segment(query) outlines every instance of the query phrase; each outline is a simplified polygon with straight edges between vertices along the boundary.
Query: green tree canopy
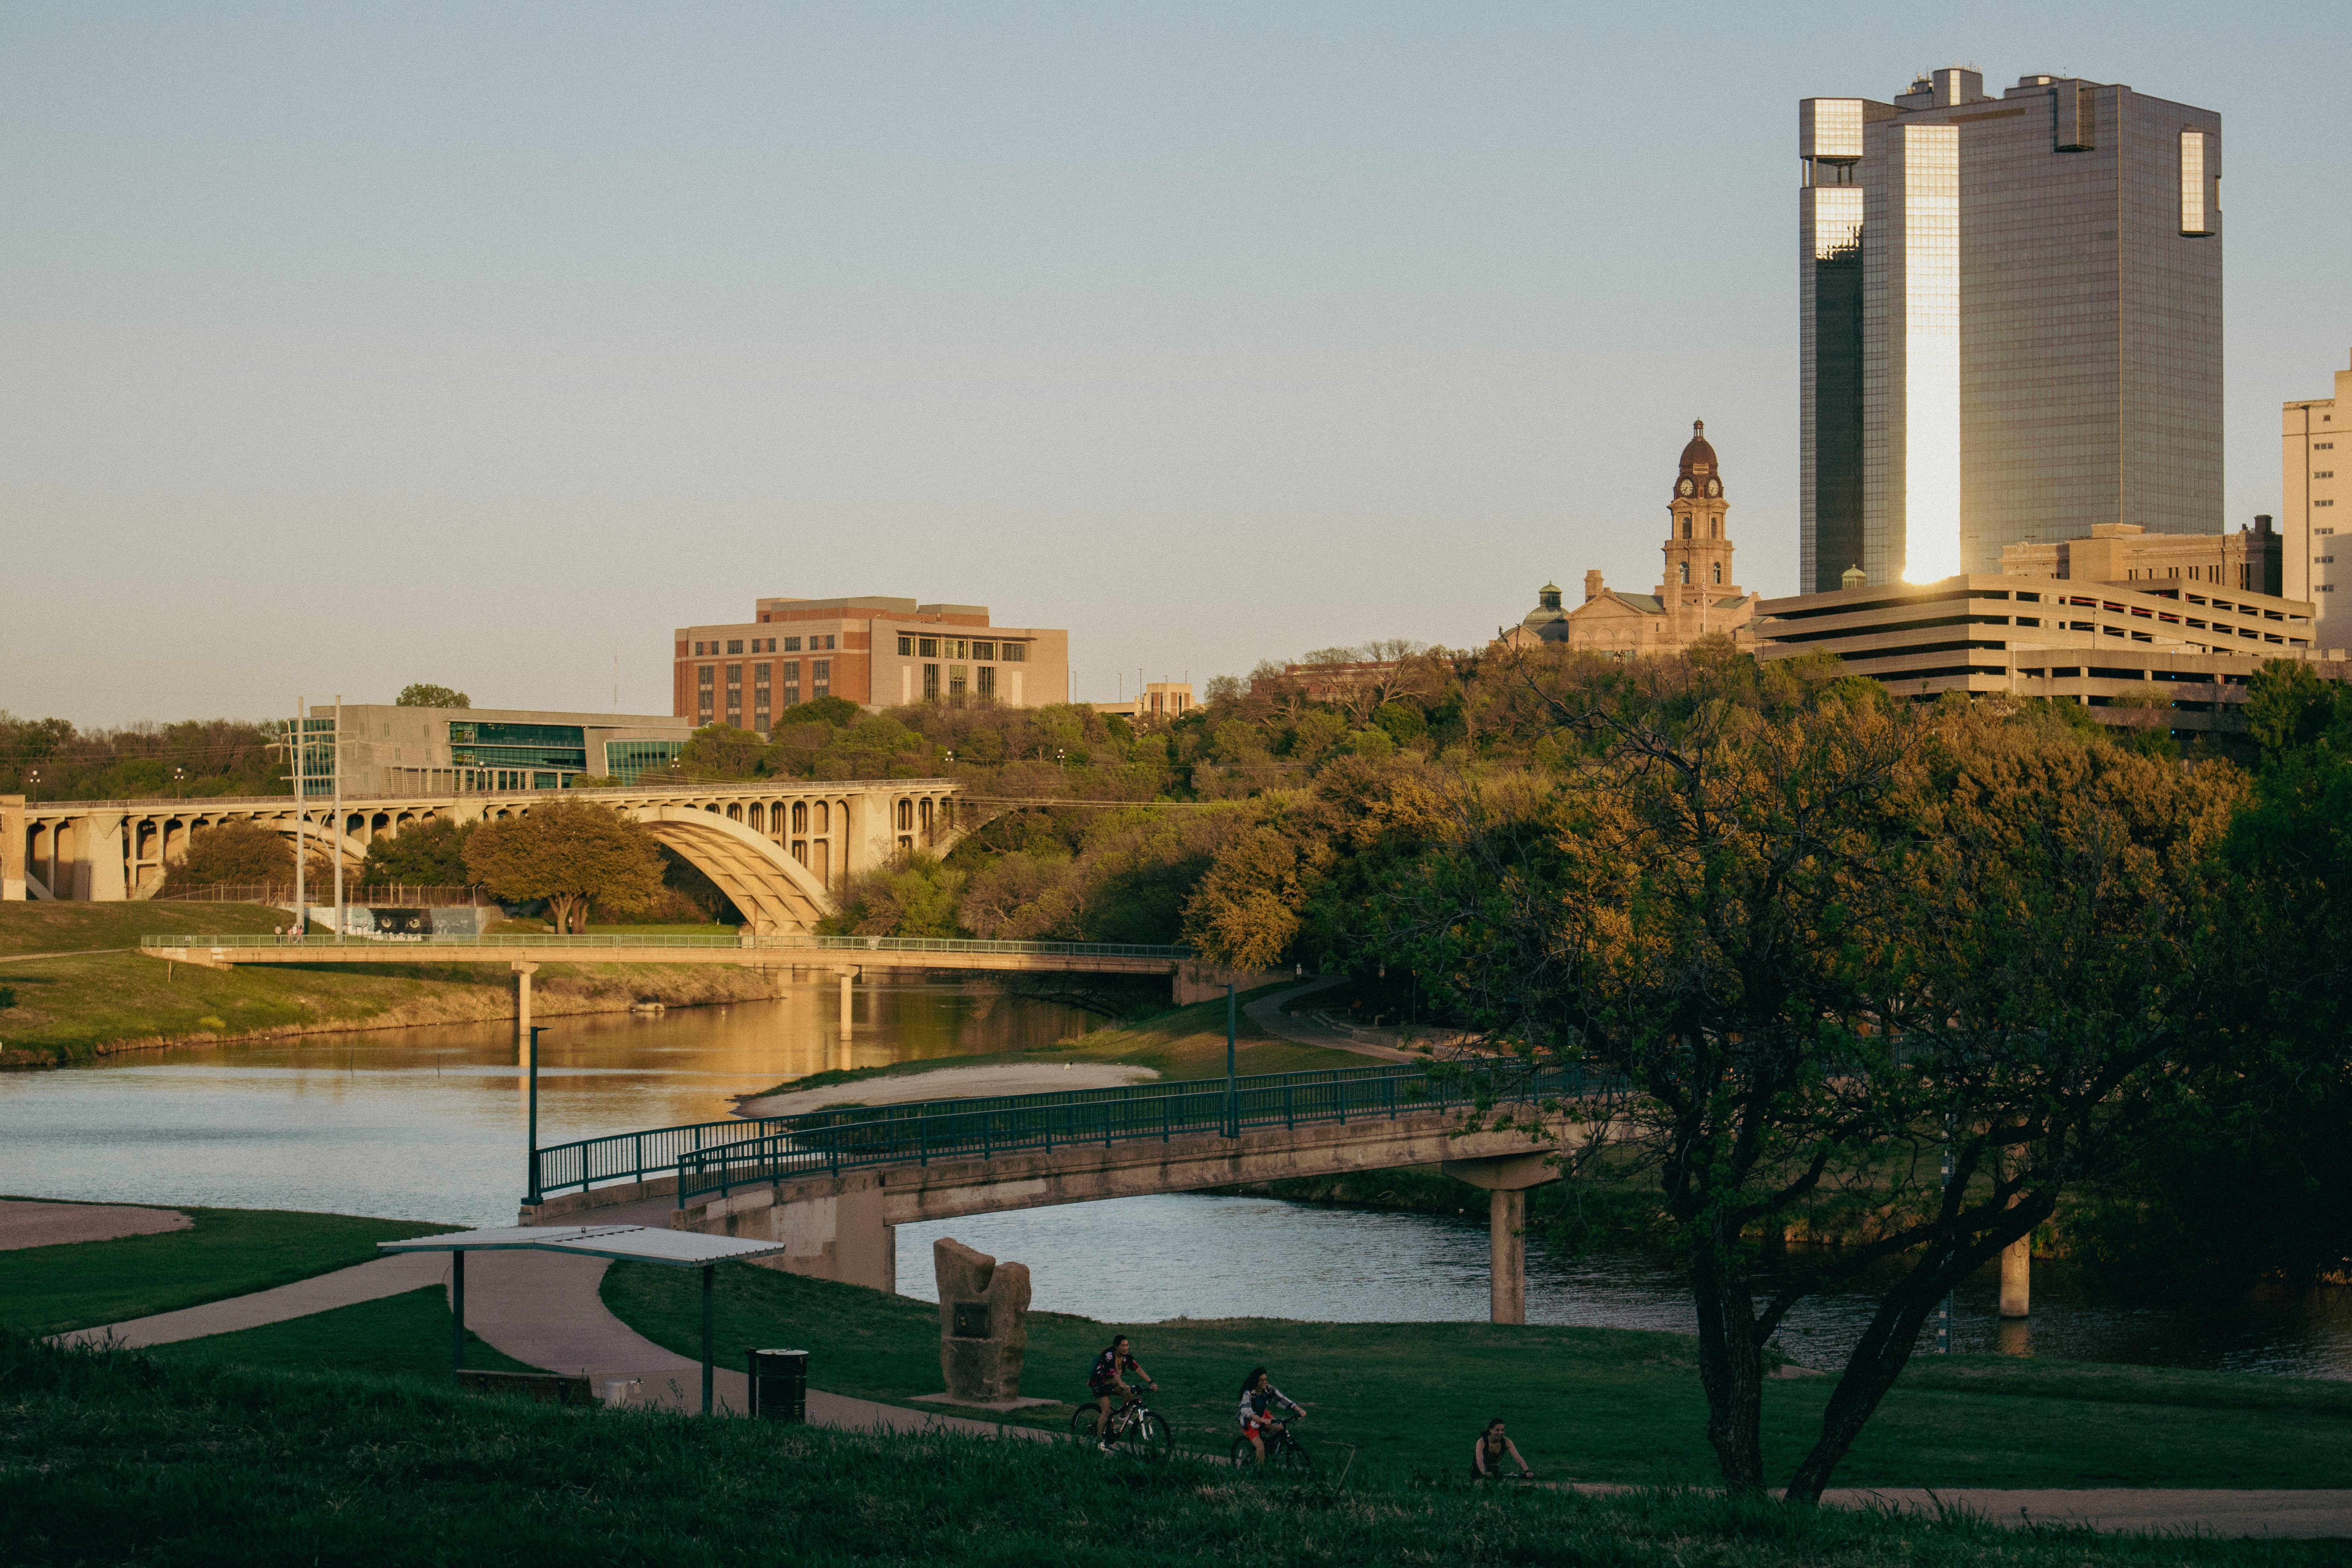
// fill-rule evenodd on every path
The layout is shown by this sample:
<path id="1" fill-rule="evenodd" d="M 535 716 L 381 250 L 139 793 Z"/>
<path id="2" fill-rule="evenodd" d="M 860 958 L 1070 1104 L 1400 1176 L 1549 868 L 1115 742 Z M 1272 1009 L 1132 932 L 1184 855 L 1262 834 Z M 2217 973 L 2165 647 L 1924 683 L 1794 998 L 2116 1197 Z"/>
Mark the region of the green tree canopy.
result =
<path id="1" fill-rule="evenodd" d="M 467 837 L 462 855 L 473 879 L 502 900 L 547 900 L 558 931 L 583 931 L 591 900 L 620 914 L 638 910 L 649 904 L 661 885 L 662 869 L 655 841 L 643 826 L 604 805 L 583 800 L 556 800 L 532 806 L 525 816 L 481 824 Z"/>
<path id="2" fill-rule="evenodd" d="M 197 831 L 190 839 L 185 857 L 169 868 L 163 889 L 168 893 L 224 885 L 275 886 L 291 883 L 295 861 L 290 843 L 278 832 L 251 822 L 232 822 Z"/>
<path id="3" fill-rule="evenodd" d="M 695 731 L 678 757 L 682 776 L 698 780 L 747 780 L 765 774 L 767 745 L 758 733 L 746 729 L 720 723 L 705 726 Z"/>
<path id="4" fill-rule="evenodd" d="M 440 684 L 419 682 L 406 686 L 395 700 L 395 705 L 409 707 L 470 709 L 470 700 L 467 694 Z"/>
<path id="5" fill-rule="evenodd" d="M 362 882 L 371 885 L 403 884 L 419 886 L 453 887 L 469 885 L 474 879 L 464 857 L 466 844 L 476 826 L 436 817 L 410 823 L 395 836 L 377 837 L 369 845 L 362 871 Z"/>

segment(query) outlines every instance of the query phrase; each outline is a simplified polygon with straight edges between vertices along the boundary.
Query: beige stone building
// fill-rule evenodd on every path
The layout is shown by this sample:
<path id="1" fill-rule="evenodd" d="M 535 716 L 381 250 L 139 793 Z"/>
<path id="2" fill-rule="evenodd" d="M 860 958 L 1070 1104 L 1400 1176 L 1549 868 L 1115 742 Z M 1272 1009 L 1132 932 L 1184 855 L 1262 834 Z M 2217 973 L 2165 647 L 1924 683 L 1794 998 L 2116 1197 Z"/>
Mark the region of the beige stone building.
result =
<path id="1" fill-rule="evenodd" d="M 1539 592 L 1538 606 L 1498 639 L 1504 647 L 1525 647 L 1553 644 L 1625 658 L 1676 653 L 1705 636 L 1739 633 L 1754 616 L 1758 596 L 1746 593 L 1736 582 L 1727 523 L 1728 502 L 1717 454 L 1705 437 L 1703 422 L 1694 422 L 1692 437 L 1682 452 L 1669 503 L 1670 534 L 1663 545 L 1664 578 L 1649 595 L 1608 589 L 1599 570 L 1585 573 L 1583 602 L 1573 610 L 1563 609 L 1559 587 L 1548 583 Z"/>
<path id="2" fill-rule="evenodd" d="M 2337 412 L 2352 425 L 2352 369 L 2336 371 L 2333 398 L 2287 402 L 2283 406 L 2281 529 L 2284 541 L 2284 595 L 2310 600 L 2317 605 L 2322 641 L 2352 645 L 2352 552 L 2337 565 L 2336 542 L 2341 516 L 2352 510 L 2352 486 L 2337 476 L 2352 480 L 2352 460 L 2339 466 L 2338 458 L 2352 459 L 2352 437 L 2338 434 Z"/>
<path id="3" fill-rule="evenodd" d="M 2199 584 L 2283 597 L 2283 541 L 2266 514 L 2240 532 L 2211 535 L 2149 533 L 2138 524 L 2094 523 L 2088 537 L 2051 543 L 2011 543 L 2001 550 L 2001 574 L 2110 584 L 2143 583 Z"/>
<path id="4" fill-rule="evenodd" d="M 1139 696 L 1108 702 L 1094 702 L 1087 704 L 1099 713 L 1122 715 L 1139 722 L 1169 722 L 1194 707 L 1194 693 L 1189 682 L 1150 682 L 1145 684 Z"/>

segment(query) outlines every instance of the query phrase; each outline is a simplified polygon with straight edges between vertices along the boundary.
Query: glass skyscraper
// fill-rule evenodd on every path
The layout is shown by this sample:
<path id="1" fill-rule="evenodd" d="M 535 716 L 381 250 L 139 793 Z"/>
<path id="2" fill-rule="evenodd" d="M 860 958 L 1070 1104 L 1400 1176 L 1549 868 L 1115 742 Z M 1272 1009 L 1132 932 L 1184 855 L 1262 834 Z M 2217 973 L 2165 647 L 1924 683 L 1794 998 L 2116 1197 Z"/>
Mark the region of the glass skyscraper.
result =
<path id="1" fill-rule="evenodd" d="M 1821 98 L 1801 101 L 1801 591 L 1832 592 L 1856 565 L 1875 584 L 1998 571 L 2003 545 L 2085 537 L 2094 522 L 2139 523 L 2153 532 L 2220 532 L 2222 523 L 2220 115 L 2082 79 L 2031 75 L 1993 100 L 1977 70 L 1937 69 L 1891 101 Z"/>

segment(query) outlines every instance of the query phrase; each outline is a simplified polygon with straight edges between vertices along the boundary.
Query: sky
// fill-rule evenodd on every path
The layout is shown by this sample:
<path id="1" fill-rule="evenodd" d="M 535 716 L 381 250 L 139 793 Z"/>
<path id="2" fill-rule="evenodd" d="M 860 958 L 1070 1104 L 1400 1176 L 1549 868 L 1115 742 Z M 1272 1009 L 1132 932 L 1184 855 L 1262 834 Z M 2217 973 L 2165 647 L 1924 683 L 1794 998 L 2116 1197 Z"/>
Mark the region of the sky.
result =
<path id="1" fill-rule="evenodd" d="M 2340 112 L 2348 45 L 2285 5 L 1609 6 L 1484 4 L 898 5 L 64 5 L 19 2 L 0 21 L 0 709 L 82 724 L 286 714 L 299 698 L 384 702 L 415 679 L 460 687 L 480 706 L 611 710 L 644 712 L 667 712 L 671 629 L 750 617 L 755 596 L 881 595 L 990 605 L 998 624 L 1066 627 L 1081 700 L 1380 637 L 1475 646 L 1590 567 L 1642 592 L 1655 583 L 1675 457 L 1700 417 L 1722 458 L 1742 585 L 1794 593 L 1797 552 L 1796 100 L 1808 96 L 1891 97 L 1928 67 L 1975 64 L 1993 94 L 2025 72 L 2081 73 L 2223 115 L 2228 525 L 2278 509 L 2277 405 L 2328 394 L 2352 347 L 2352 119 Z"/>

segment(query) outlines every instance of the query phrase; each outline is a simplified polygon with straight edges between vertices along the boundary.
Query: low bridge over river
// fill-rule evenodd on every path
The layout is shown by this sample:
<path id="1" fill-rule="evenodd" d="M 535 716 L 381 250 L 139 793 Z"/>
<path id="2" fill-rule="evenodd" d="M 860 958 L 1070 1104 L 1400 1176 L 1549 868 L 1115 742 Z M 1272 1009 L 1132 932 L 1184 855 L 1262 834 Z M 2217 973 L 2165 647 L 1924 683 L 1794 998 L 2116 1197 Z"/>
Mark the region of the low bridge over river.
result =
<path id="1" fill-rule="evenodd" d="M 1039 972 L 1167 975 L 1178 1005 L 1209 999 L 1232 983 L 1246 989 L 1281 977 L 1234 973 L 1203 963 L 1190 950 L 1174 946 L 743 932 L 739 936 L 631 935 L 616 934 L 560 935 L 520 934 L 339 940 L 333 936 L 163 935 L 142 938 L 140 950 L 145 956 L 205 967 L 478 963 L 507 965 L 516 976 L 519 1035 L 530 1026 L 531 977 L 541 963 L 714 964 L 767 970 L 835 973 L 844 987 L 845 1016 L 850 983 L 865 973 L 896 971 Z"/>
<path id="2" fill-rule="evenodd" d="M 834 910 L 849 879 L 914 848 L 944 854 L 975 826 L 1006 808 L 1002 803 L 966 803 L 955 780 L 933 778 L 897 780 L 782 780 L 583 789 L 344 797 L 340 806 L 320 797 L 269 796 L 80 802 L 31 802 L 22 795 L 0 795 L 0 900 L 122 900 L 152 898 L 196 831 L 231 822 L 250 822 L 290 838 L 299 834 L 356 873 L 371 842 L 419 822 L 439 819 L 461 823 L 512 818 L 554 798 L 600 803 L 642 824 L 656 840 L 696 865 L 733 900 L 755 932 L 804 931 Z"/>
<path id="3" fill-rule="evenodd" d="M 785 1119 L 709 1123 L 614 1135 L 537 1151 L 524 1222 L 579 1221 L 584 1210 L 662 1197 L 674 1198 L 673 1227 L 778 1243 L 787 1249 L 776 1267 L 890 1291 L 895 1289 L 896 1226 L 1028 1207 L 1411 1166 L 1433 1166 L 1489 1191 L 1492 1321 L 1524 1322 L 1526 1191 L 1556 1176 L 1550 1158 L 1583 1141 L 1579 1111 L 1612 1090 L 1607 1080 L 1576 1072 L 1446 1071 L 1406 1066 L 1139 1084 L 1114 1089 L 835 1110 Z M 1516 1125 L 1495 1125 L 1505 1108 Z"/>

